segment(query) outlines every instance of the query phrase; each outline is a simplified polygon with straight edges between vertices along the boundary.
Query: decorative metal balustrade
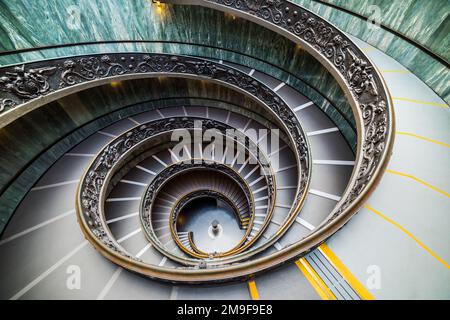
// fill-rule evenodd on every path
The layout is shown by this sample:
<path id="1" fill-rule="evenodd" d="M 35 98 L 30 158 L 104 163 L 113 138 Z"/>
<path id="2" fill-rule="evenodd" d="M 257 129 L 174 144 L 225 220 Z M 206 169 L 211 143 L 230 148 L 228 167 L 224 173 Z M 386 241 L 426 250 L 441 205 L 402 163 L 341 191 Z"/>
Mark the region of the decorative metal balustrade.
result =
<path id="1" fill-rule="evenodd" d="M 381 76 L 367 57 L 346 35 L 323 19 L 293 3 L 282 0 L 190 0 L 182 3 L 203 5 L 238 15 L 267 27 L 298 43 L 321 62 L 336 79 L 343 89 L 352 107 L 357 126 L 358 138 L 356 164 L 349 184 L 343 196 L 329 216 L 307 237 L 279 251 L 260 258 L 246 260 L 251 256 L 245 251 L 224 259 L 212 269 L 203 265 L 199 268 L 165 268 L 157 266 L 148 266 L 121 249 L 108 231 L 103 220 L 103 200 L 112 175 L 111 168 L 122 165 L 126 155 L 144 140 L 172 129 L 177 120 L 169 122 L 162 120 L 149 126 L 139 126 L 118 138 L 98 155 L 80 184 L 78 210 L 86 237 L 103 254 L 112 261 L 135 272 L 165 280 L 190 282 L 222 281 L 243 277 L 278 265 L 309 252 L 337 231 L 354 215 L 374 189 L 387 165 L 393 143 L 394 121 L 391 99 Z M 66 95 L 112 81 L 158 76 L 197 78 L 215 82 L 228 86 L 253 98 L 267 109 L 290 139 L 290 146 L 295 153 L 299 175 L 295 200 L 289 212 L 289 217 L 269 241 L 250 252 L 254 254 L 265 250 L 282 236 L 300 211 L 309 185 L 311 170 L 311 161 L 308 143 L 295 114 L 275 92 L 250 76 L 228 66 L 208 60 L 183 56 L 145 53 L 86 56 L 45 61 L 0 69 L 0 128 L 18 119 L 21 115 Z M 212 121 L 205 123 L 206 127 L 215 128 L 218 124 Z"/>

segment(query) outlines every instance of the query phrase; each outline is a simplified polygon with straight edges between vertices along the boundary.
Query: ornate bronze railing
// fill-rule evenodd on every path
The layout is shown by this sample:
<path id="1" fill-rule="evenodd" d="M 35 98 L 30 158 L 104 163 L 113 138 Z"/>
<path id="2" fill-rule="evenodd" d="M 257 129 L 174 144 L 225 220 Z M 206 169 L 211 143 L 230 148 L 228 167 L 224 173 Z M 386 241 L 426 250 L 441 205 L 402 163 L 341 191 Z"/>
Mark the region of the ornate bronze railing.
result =
<path id="1" fill-rule="evenodd" d="M 107 257 L 118 264 L 140 273 L 166 280 L 191 282 L 220 281 L 241 277 L 270 268 L 309 252 L 342 227 L 359 209 L 378 183 L 387 164 L 393 144 L 394 121 L 391 97 L 380 74 L 372 63 L 356 45 L 341 31 L 323 19 L 299 6 L 284 0 L 188 0 L 180 3 L 202 5 L 228 12 L 260 24 L 287 37 L 300 45 L 322 63 L 336 79 L 346 94 L 356 120 L 358 139 L 356 162 L 349 185 L 330 216 L 307 237 L 275 253 L 248 261 L 219 268 L 195 269 L 169 269 L 156 266 L 150 270 L 146 265 L 125 254 L 117 253 L 109 246 L 109 242 L 99 243 L 94 239 L 102 239 L 103 233 L 86 233 L 87 238 Z M 290 217 L 295 217 L 301 208 L 308 184 L 311 169 L 307 143 L 295 115 L 277 94 L 249 76 L 229 67 L 210 61 L 188 57 L 168 55 L 138 54 L 108 55 L 96 55 L 71 59 L 59 59 L 0 70 L 0 128 L 21 115 L 49 102 L 71 93 L 116 79 L 120 80 L 160 75 L 182 77 L 197 77 L 227 85 L 254 98 L 267 108 L 273 116 L 280 120 L 281 126 L 290 136 L 292 147 L 296 155 L 299 171 L 299 183 L 297 189 L 297 198 L 291 209 Z M 102 176 L 101 171 L 99 176 L 86 175 L 83 180 L 97 179 L 101 185 L 108 182 L 108 177 Z M 292 221 L 288 220 L 273 239 L 277 239 L 289 226 Z M 81 200 L 78 204 L 79 212 L 83 214 L 84 206 L 94 204 Z M 95 218 L 87 221 L 83 227 L 86 231 L 91 224 L 99 223 Z M 234 258 L 241 259 L 242 252 Z M 274 244 L 268 240 L 267 245 Z M 94 167 L 102 165 L 94 163 Z M 114 152 L 108 156 L 114 157 Z M 230 259 L 229 263 L 236 262 Z"/>

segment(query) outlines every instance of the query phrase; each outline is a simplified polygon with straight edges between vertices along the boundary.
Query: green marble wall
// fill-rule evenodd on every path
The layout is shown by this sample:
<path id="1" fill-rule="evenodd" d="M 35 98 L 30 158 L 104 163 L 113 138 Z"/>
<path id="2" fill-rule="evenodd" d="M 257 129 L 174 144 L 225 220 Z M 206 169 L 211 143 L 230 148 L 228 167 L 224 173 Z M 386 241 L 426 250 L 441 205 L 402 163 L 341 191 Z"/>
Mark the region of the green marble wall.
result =
<path id="1" fill-rule="evenodd" d="M 382 16 L 381 22 L 386 25 L 425 46 L 448 61 L 450 60 L 450 1 L 446 0 L 327 0 L 327 1 L 363 15 L 368 15 L 368 7 L 375 4 L 381 8 Z M 420 49 L 390 32 L 379 28 L 375 30 L 370 30 L 366 21 L 334 8 L 311 0 L 290 0 L 303 6 L 334 24 L 342 30 L 355 36 L 378 48 L 398 61 L 415 74 L 431 88 L 444 100 L 450 104 L 450 70 L 445 66 Z"/>
<path id="2" fill-rule="evenodd" d="M 446 0 L 363 0 L 324 0 L 324 1 L 356 13 L 369 18 L 373 13 L 371 6 L 376 6 L 380 8 L 381 12 L 380 22 L 391 29 L 396 31 L 422 45 L 450 62 L 450 1 Z"/>

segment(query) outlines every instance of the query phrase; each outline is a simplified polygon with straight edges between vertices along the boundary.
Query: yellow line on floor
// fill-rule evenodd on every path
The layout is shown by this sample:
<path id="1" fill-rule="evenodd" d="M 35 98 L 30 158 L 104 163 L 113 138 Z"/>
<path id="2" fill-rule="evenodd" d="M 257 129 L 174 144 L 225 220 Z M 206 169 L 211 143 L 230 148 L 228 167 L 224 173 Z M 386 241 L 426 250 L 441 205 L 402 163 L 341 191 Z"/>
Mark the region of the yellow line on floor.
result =
<path id="1" fill-rule="evenodd" d="M 381 69 L 380 71 L 383 73 L 394 73 L 405 74 L 409 74 L 412 73 L 408 70 L 385 70 Z"/>
<path id="2" fill-rule="evenodd" d="M 361 283 L 350 271 L 338 257 L 332 251 L 326 244 L 322 244 L 319 248 L 319 250 L 327 259 L 341 275 L 347 282 L 363 300 L 374 300 L 373 296 Z"/>
<path id="3" fill-rule="evenodd" d="M 412 175 L 396 171 L 388 169 L 387 168 L 386 172 L 396 175 L 408 178 L 413 180 L 435 191 L 445 196 L 450 198 L 450 194 L 418 178 Z"/>
<path id="4" fill-rule="evenodd" d="M 450 144 L 449 144 L 435 140 L 422 136 L 413 133 L 405 132 L 396 132 L 397 135 L 404 135 L 413 137 L 419 139 L 425 140 L 425 141 L 440 145 L 445 147 L 450 148 Z"/>
<path id="5" fill-rule="evenodd" d="M 335 296 L 312 267 L 306 260 L 304 257 L 300 259 L 295 261 L 297 266 L 319 295 L 322 300 L 336 300 Z"/>
<path id="6" fill-rule="evenodd" d="M 362 48 L 362 51 L 366 53 L 376 50 L 376 48 L 370 47 L 365 47 L 367 48 Z"/>
<path id="7" fill-rule="evenodd" d="M 433 251 L 430 249 L 413 235 L 399 224 L 393 220 L 387 217 L 367 204 L 364 207 L 390 223 L 402 231 L 412 239 L 420 246 L 424 249 L 431 255 L 448 269 L 450 269 L 450 265 L 440 257 Z"/>
<path id="8" fill-rule="evenodd" d="M 248 283 L 249 291 L 250 291 L 250 295 L 252 300 L 259 300 L 259 293 L 257 289 L 256 282 L 254 280 L 250 280 Z"/>
<path id="9" fill-rule="evenodd" d="M 397 97 L 392 97 L 393 100 L 396 100 L 410 102 L 419 104 L 423 104 L 427 105 L 440 107 L 445 108 L 449 108 L 449 106 L 448 105 L 444 103 L 440 103 L 424 101 L 411 99 L 407 98 Z"/>

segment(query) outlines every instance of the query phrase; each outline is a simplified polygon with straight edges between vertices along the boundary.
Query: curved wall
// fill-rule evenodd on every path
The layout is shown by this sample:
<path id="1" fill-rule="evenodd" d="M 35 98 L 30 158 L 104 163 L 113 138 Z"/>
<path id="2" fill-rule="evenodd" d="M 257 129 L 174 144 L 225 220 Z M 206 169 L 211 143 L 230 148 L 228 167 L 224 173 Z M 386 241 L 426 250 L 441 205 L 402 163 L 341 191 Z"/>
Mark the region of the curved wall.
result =
<path id="1" fill-rule="evenodd" d="M 81 0 L 69 1 L 19 0 L 11 2 L 0 2 L 0 23 L 3 27 L 0 31 L 0 42 L 5 50 L 37 49 L 42 46 L 76 44 L 86 42 L 131 40 L 136 41 L 157 41 L 152 43 L 129 43 L 69 46 L 44 50 L 40 49 L 26 52 L 13 52 L 9 54 L 0 54 L 0 65 L 7 65 L 59 57 L 104 52 L 159 52 L 183 54 L 227 60 L 254 68 L 271 75 L 289 84 L 308 97 L 323 109 L 338 125 L 345 133 L 347 124 L 339 124 L 347 121 L 354 127 L 351 108 L 337 82 L 318 61 L 286 38 L 253 23 L 210 9 L 198 7 L 166 5 L 161 15 L 148 0 Z M 69 9 L 78 8 L 80 15 L 79 23 L 74 23 Z M 345 119 L 340 117 L 323 97 L 327 99 L 341 111 Z M 46 23 L 30 23 L 33 21 L 41 21 Z"/>

